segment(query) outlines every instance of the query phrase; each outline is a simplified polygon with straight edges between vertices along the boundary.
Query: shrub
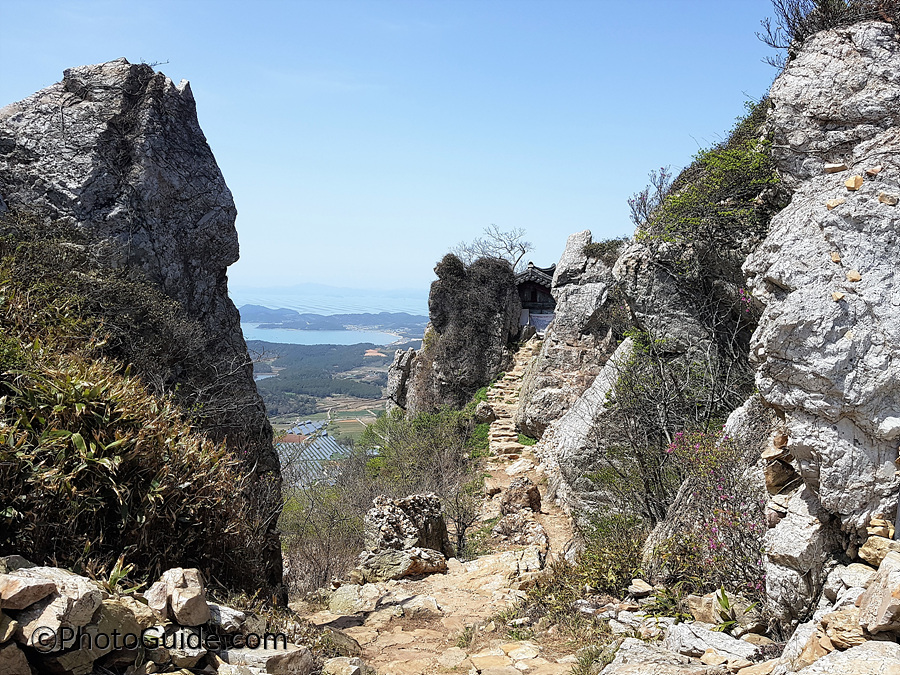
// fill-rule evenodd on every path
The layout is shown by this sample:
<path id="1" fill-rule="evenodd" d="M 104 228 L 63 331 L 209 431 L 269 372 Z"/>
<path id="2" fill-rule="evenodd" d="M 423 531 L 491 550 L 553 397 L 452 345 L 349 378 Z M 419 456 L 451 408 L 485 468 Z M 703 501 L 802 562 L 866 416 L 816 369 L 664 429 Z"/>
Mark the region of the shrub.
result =
<path id="1" fill-rule="evenodd" d="M 221 402 L 203 399 L 198 388 L 186 384 L 185 371 L 194 366 L 203 378 L 216 369 L 216 357 L 204 358 L 205 340 L 198 324 L 185 318 L 179 305 L 137 278 L 92 267 L 90 251 L 77 230 L 55 223 L 38 223 L 24 214 L 7 212 L 0 221 L 0 433 L 0 554 L 17 553 L 33 559 L 103 573 L 124 554 L 139 577 L 153 576 L 169 566 L 199 566 L 219 583 L 253 590 L 276 585 L 267 537 L 279 477 L 251 479 L 247 475 L 247 446 L 236 442 L 230 451 L 223 442 L 223 405 L 242 406 L 244 402 L 227 396 L 227 387 L 207 387 L 206 394 L 223 394 Z"/>
<path id="2" fill-rule="evenodd" d="M 616 261 L 624 243 L 629 239 L 625 237 L 602 240 L 586 244 L 583 249 L 583 254 L 587 257 L 602 260 L 607 266 L 612 267 Z"/>
<path id="3" fill-rule="evenodd" d="M 753 381 L 748 370 L 737 367 L 707 350 L 681 354 L 671 352 L 667 340 L 654 339 L 649 333 L 633 330 L 628 334 L 634 341 L 633 353 L 616 365 L 617 375 L 607 398 L 608 413 L 601 418 L 602 427 L 597 433 L 596 468 L 584 476 L 622 510 L 640 515 L 652 524 L 664 519 L 689 467 L 679 465 L 668 451 L 669 441 L 678 431 L 686 429 L 710 430 L 720 425 L 723 417 L 743 402 Z"/>
<path id="4" fill-rule="evenodd" d="M 0 521 L 0 549 L 4 554 L 17 553 L 31 559 L 85 567 L 89 562 L 100 568 L 111 566 L 122 552 L 144 575 L 155 576 L 172 565 L 196 566 L 217 577 L 234 577 L 233 566 L 242 564 L 249 533 L 245 531 L 246 515 L 239 490 L 242 480 L 225 449 L 193 431 L 171 401 L 151 396 L 137 379 L 118 374 L 118 366 L 104 359 L 86 359 L 83 355 L 53 354 L 32 346 L 27 367 L 0 386 L 0 432 L 5 440 L 0 448 Z"/>
<path id="5" fill-rule="evenodd" d="M 779 182 L 769 151 L 769 141 L 759 136 L 768 108 L 768 98 L 747 105 L 747 114 L 738 120 L 725 142 L 697 154 L 692 163 L 673 182 L 655 206 L 639 224 L 636 240 L 645 242 L 654 241 L 672 244 L 713 247 L 709 254 L 717 254 L 715 247 L 725 245 L 731 247 L 742 238 L 763 234 L 772 215 L 778 210 L 759 197 L 774 186 Z"/>
<path id="6" fill-rule="evenodd" d="M 612 600 L 614 595 L 620 597 L 633 578 L 640 574 L 642 547 L 649 531 L 644 521 L 633 516 L 612 512 L 596 514 L 580 514 L 577 520 L 579 537 L 583 545 L 583 549 L 574 567 L 561 560 L 554 561 L 545 575 L 526 591 L 526 596 L 520 603 L 497 618 L 507 624 L 518 617 L 529 617 L 533 624 L 542 619 L 557 626 L 562 637 L 583 644 L 592 644 L 604 648 L 615 642 L 607 621 L 578 611 L 575 602 L 587 596 L 604 601 Z"/>
<path id="7" fill-rule="evenodd" d="M 476 520 L 483 482 L 475 461 L 483 452 L 487 442 L 487 425 L 475 425 L 470 412 L 445 409 L 408 416 L 398 409 L 382 415 L 366 429 L 347 459 L 335 464 L 328 482 L 317 482 L 302 475 L 303 463 L 284 459 L 286 505 L 279 524 L 284 536 L 289 581 L 296 592 L 307 592 L 325 585 L 333 578 L 343 576 L 353 565 L 363 545 L 364 518 L 376 496 L 403 497 L 413 493 L 433 492 L 440 498 L 450 531 L 460 555 L 468 550 L 468 531 Z"/>
<path id="8" fill-rule="evenodd" d="M 747 474 L 748 462 L 741 442 L 720 432 L 688 432 L 677 434 L 667 450 L 684 469 L 688 477 L 682 489 L 677 513 L 671 513 L 668 525 L 669 537 L 654 548 L 653 556 L 669 582 L 687 584 L 693 592 L 706 592 L 724 586 L 750 598 L 759 599 L 764 593 L 764 578 L 762 538 L 765 529 L 763 489 Z"/>

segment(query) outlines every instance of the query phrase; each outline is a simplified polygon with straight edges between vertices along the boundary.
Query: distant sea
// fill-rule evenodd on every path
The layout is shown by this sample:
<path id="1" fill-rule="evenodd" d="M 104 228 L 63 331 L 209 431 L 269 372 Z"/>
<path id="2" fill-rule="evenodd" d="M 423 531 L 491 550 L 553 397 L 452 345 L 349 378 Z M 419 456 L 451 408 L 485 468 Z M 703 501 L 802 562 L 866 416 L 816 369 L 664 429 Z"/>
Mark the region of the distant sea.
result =
<path id="1" fill-rule="evenodd" d="M 274 309 L 292 309 L 299 312 L 325 315 L 353 313 L 405 312 L 416 315 L 428 316 L 427 289 L 423 291 L 409 289 L 391 290 L 342 288 L 316 284 L 301 284 L 293 287 L 259 288 L 248 288 L 234 287 L 230 288 L 230 295 L 237 308 L 247 304 L 260 305 Z M 376 331 L 269 329 L 259 329 L 257 324 L 241 323 L 245 340 L 260 340 L 277 343 L 310 345 L 319 344 L 332 344 L 345 345 L 363 343 L 386 345 L 400 339 L 394 335 Z"/>
<path id="2" fill-rule="evenodd" d="M 352 313 L 405 312 L 416 315 L 428 316 L 428 289 L 408 289 L 388 290 L 344 288 L 315 284 L 302 284 L 290 287 L 256 288 L 231 287 L 230 296 L 237 307 L 247 304 L 261 305 L 275 309 L 279 308 L 292 309 L 302 313 L 311 313 L 325 315 Z"/>
<path id="3" fill-rule="evenodd" d="M 386 345 L 399 340 L 397 336 L 381 332 L 348 330 L 309 330 L 287 329 L 267 329 L 257 328 L 258 324 L 248 324 L 242 323 L 241 328 L 246 340 L 260 340 L 275 343 L 309 345 L 324 344 L 347 345 L 362 343 L 372 343 L 376 345 Z"/>

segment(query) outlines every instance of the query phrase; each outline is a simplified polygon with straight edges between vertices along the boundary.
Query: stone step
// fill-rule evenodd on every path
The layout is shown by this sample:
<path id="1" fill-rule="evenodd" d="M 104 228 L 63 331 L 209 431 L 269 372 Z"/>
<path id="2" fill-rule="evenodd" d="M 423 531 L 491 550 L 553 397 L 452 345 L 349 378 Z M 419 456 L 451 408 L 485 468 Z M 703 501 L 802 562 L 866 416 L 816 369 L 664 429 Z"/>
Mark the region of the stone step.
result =
<path id="1" fill-rule="evenodd" d="M 508 455 L 511 454 L 517 454 L 521 453 L 525 446 L 521 444 L 514 442 L 507 442 L 509 443 L 498 444 L 495 450 L 498 454 Z"/>

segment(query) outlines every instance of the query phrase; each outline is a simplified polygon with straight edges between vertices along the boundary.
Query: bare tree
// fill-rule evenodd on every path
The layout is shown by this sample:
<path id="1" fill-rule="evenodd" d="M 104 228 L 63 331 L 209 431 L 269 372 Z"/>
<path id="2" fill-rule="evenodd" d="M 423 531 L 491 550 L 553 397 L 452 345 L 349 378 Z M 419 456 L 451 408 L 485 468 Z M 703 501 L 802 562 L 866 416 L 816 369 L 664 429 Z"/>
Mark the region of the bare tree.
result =
<path id="1" fill-rule="evenodd" d="M 630 216 L 632 221 L 637 227 L 642 228 L 648 224 L 653 214 L 663 202 L 673 183 L 673 174 L 669 166 L 659 168 L 659 172 L 652 170 L 648 173 L 649 183 L 643 190 L 635 194 L 627 201 L 631 212 Z"/>
<path id="2" fill-rule="evenodd" d="M 497 225 L 493 224 L 489 227 L 484 228 L 483 236 L 475 239 L 471 242 L 461 242 L 451 250 L 467 265 L 482 257 L 500 258 L 509 262 L 514 271 L 520 271 L 524 256 L 534 248 L 532 243 L 524 239 L 526 232 L 523 228 L 514 228 L 508 231 L 503 231 Z"/>

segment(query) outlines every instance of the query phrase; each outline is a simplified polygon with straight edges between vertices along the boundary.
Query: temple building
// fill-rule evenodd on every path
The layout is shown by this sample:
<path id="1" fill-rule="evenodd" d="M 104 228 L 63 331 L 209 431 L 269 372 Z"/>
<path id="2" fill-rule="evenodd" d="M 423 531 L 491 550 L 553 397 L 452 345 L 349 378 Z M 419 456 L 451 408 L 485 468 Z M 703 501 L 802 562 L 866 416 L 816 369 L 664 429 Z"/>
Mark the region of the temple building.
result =
<path id="1" fill-rule="evenodd" d="M 538 335 L 542 336 L 547 326 L 553 318 L 556 304 L 551 292 L 553 276 L 556 267 L 555 263 L 547 268 L 540 268 L 529 262 L 527 268 L 516 275 L 516 282 L 522 306 L 522 313 L 520 319 L 520 326 L 533 326 Z"/>

